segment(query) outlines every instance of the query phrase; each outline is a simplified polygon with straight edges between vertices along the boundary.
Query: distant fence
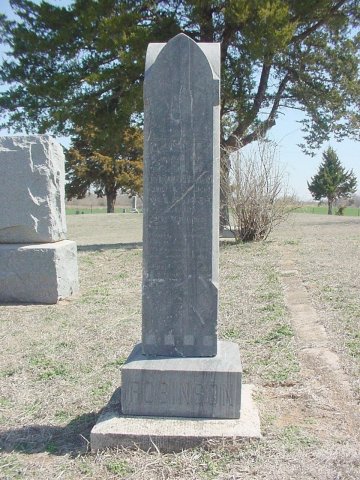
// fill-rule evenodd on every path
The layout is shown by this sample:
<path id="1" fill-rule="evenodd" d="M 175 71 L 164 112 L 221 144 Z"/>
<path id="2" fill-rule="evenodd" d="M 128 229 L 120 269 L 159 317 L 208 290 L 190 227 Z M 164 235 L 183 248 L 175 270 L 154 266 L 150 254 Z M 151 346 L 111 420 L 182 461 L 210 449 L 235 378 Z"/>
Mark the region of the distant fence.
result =
<path id="1" fill-rule="evenodd" d="M 92 206 L 76 206 L 68 207 L 67 205 L 66 209 L 66 213 L 67 215 L 90 214 L 105 214 L 108 212 L 107 211 L 106 207 Z M 132 213 L 132 208 L 128 207 L 115 207 L 115 212 L 113 213 Z M 137 209 L 139 213 L 142 213 L 142 209 Z"/>

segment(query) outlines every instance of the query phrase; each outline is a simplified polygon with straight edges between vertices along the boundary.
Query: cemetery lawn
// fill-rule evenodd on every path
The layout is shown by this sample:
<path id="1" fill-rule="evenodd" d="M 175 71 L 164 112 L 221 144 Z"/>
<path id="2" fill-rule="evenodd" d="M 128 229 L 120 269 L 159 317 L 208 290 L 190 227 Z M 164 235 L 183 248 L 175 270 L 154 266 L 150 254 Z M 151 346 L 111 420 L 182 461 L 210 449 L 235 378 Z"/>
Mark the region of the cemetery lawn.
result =
<path id="1" fill-rule="evenodd" d="M 256 385 L 255 399 L 261 414 L 262 440 L 250 442 L 211 442 L 201 447 L 176 454 L 163 454 L 132 449 L 121 449 L 93 454 L 89 453 L 89 433 L 99 413 L 120 383 L 120 369 L 141 334 L 141 214 L 73 215 L 68 217 L 68 238 L 78 242 L 81 294 L 75 298 L 52 305 L 0 305 L 0 479 L 7 479 L 155 479 L 289 479 L 354 480 L 360 478 L 360 426 L 359 413 L 360 391 L 360 218 L 322 216 L 296 213 L 265 242 L 239 245 L 222 242 L 220 250 L 220 296 L 219 337 L 239 344 L 244 371 L 244 382 Z M 305 316 L 302 342 L 290 312 L 301 312 L 305 307 L 316 313 L 312 322 Z M 291 304 L 286 293 L 290 280 L 303 289 L 305 298 L 292 291 Z M 325 343 L 317 343 L 314 333 L 319 325 L 324 327 Z"/>

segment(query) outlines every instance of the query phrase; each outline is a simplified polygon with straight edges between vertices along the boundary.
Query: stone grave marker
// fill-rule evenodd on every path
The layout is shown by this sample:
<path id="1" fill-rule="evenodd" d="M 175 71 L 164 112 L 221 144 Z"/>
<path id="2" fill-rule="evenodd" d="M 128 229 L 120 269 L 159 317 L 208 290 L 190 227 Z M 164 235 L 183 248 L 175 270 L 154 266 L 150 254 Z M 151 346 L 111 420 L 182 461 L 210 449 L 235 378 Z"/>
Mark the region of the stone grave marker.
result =
<path id="1" fill-rule="evenodd" d="M 131 198 L 131 212 L 134 213 L 138 213 L 137 204 L 137 195 L 133 195 Z"/>
<path id="2" fill-rule="evenodd" d="M 247 404 L 244 411 L 251 412 L 240 421 L 241 391 L 241 364 L 238 344 L 217 340 L 218 298 L 218 260 L 220 148 L 220 44 L 196 43 L 184 34 L 179 34 L 166 44 L 150 44 L 147 52 L 144 89 L 144 187 L 142 344 L 136 345 L 122 369 L 121 404 L 105 412 L 91 433 L 92 450 L 135 442 L 146 448 L 154 441 L 165 451 L 189 446 L 193 440 L 217 437 L 259 437 L 259 423 L 256 409 L 252 408 L 251 395 L 246 394 Z M 139 430 L 138 416 L 141 416 L 144 433 Z"/>
<path id="3" fill-rule="evenodd" d="M 147 62 L 144 91 L 145 115 L 144 144 L 144 205 L 143 246 L 144 269 L 143 276 L 143 353 L 149 355 L 192 356 L 204 357 L 217 355 L 218 272 L 219 158 L 220 153 L 219 122 L 219 44 L 211 44 L 207 46 L 208 58 L 199 45 L 181 33 L 162 49 L 153 63 Z"/>
<path id="4" fill-rule="evenodd" d="M 68 297 L 78 291 L 77 251 L 75 242 L 66 240 L 65 191 L 64 155 L 61 146 L 47 135 L 0 137 L 0 170 L 1 174 L 0 193 L 0 203 L 2 207 L 0 213 L 0 302 L 56 303 L 59 299 Z"/>

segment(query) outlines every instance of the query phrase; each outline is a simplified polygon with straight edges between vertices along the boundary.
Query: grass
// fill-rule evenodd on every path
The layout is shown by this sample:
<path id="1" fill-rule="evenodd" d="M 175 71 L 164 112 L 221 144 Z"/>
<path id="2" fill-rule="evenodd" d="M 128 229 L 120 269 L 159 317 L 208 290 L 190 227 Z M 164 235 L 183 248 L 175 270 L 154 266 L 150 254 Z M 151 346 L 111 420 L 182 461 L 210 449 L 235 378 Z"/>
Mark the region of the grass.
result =
<path id="1" fill-rule="evenodd" d="M 72 215 L 93 214 L 105 214 L 107 213 L 107 209 L 104 205 L 104 207 L 93 207 L 83 206 L 80 206 L 76 207 L 66 207 L 66 215 Z M 131 213 L 131 208 L 115 207 L 115 212 L 113 213 Z"/>
<path id="2" fill-rule="evenodd" d="M 132 468 L 131 468 L 126 460 L 119 460 L 117 461 L 111 460 L 107 463 L 106 464 L 106 468 L 110 473 L 114 474 L 118 478 L 123 478 L 127 476 L 134 471 L 133 470 Z"/>
<path id="3" fill-rule="evenodd" d="M 327 215 L 328 213 L 328 207 L 326 206 L 317 206 L 310 205 L 306 206 L 303 206 L 298 208 L 293 211 L 296 213 L 306 213 L 323 215 Z M 356 207 L 346 207 L 343 212 L 343 216 L 360 216 L 360 208 Z M 336 215 L 337 211 L 337 207 L 333 207 L 333 215 Z"/>
<path id="4" fill-rule="evenodd" d="M 359 440 L 342 429 L 346 419 L 328 399 L 325 385 L 320 383 L 316 389 L 301 370 L 299 350 L 284 299 L 279 263 L 284 248 L 296 256 L 296 265 L 288 269 L 300 271 L 308 292 L 329 334 L 329 340 L 354 380 L 354 392 L 359 374 L 359 263 L 358 225 L 339 218 L 330 226 L 328 218 L 295 215 L 268 242 L 242 245 L 223 244 L 220 249 L 219 336 L 240 346 L 243 368 L 243 382 L 256 384 L 256 402 L 260 410 L 263 436 L 260 442 L 211 441 L 200 447 L 175 454 L 142 451 L 136 448 L 100 452 L 94 455 L 89 452 L 89 434 L 99 413 L 121 382 L 121 369 L 133 347 L 141 338 L 141 249 L 125 249 L 124 244 L 133 239 L 124 236 L 141 221 L 140 216 L 102 216 L 96 218 L 99 238 L 91 237 L 94 245 L 86 243 L 90 248 L 78 252 L 81 290 L 79 297 L 54 305 L 0 305 L 0 336 L 2 343 L 0 354 L 0 477 L 8 480 L 61 478 L 66 480 L 93 479 L 220 479 L 306 479 L 327 480 L 338 478 L 350 480 L 360 478 Z M 96 217 L 72 216 L 69 233 L 76 231 L 80 239 L 89 239 L 81 230 L 94 234 L 94 226 L 87 223 Z M 102 219 L 113 236 L 106 249 Z M 320 375 L 318 382 L 326 380 Z"/>
<path id="5" fill-rule="evenodd" d="M 29 362 L 30 366 L 36 371 L 37 379 L 40 380 L 50 380 L 58 376 L 65 377 L 67 376 L 67 372 L 66 368 L 61 362 L 52 360 L 41 355 L 41 356 L 32 357 Z"/>

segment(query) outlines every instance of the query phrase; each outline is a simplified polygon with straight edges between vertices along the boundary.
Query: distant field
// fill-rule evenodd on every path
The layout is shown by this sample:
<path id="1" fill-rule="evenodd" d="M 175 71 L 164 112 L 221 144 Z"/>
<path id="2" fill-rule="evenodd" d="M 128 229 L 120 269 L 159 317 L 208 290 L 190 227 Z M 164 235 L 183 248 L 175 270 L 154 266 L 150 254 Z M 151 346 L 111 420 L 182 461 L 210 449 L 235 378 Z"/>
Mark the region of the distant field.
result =
<path id="1" fill-rule="evenodd" d="M 66 207 L 66 215 L 90 214 L 106 213 L 106 207 L 99 207 L 79 206 L 77 207 Z M 327 213 L 327 206 L 303 206 L 295 210 L 296 213 L 306 213 L 326 215 Z M 344 216 L 360 216 L 360 208 L 354 207 L 346 207 L 343 213 Z M 124 208 L 122 207 L 115 207 L 115 213 L 131 213 L 131 208 L 129 207 Z M 336 206 L 333 210 L 335 216 L 337 210 Z M 138 210 L 141 212 L 141 209 Z"/>
<path id="2" fill-rule="evenodd" d="M 80 206 L 76 207 L 66 207 L 66 215 L 85 214 L 91 214 L 106 213 L 106 207 L 95 207 Z M 115 209 L 115 213 L 129 213 L 131 212 L 131 208 L 127 208 L 117 207 Z"/>
<path id="3" fill-rule="evenodd" d="M 326 215 L 328 210 L 326 206 L 313 206 L 309 205 L 311 206 L 304 206 L 299 208 L 295 210 L 295 212 L 300 213 L 306 213 L 317 214 Z M 360 208 L 354 207 L 346 207 L 342 214 L 345 216 L 360 216 Z M 337 207 L 333 207 L 333 214 L 336 214 L 337 210 Z"/>

